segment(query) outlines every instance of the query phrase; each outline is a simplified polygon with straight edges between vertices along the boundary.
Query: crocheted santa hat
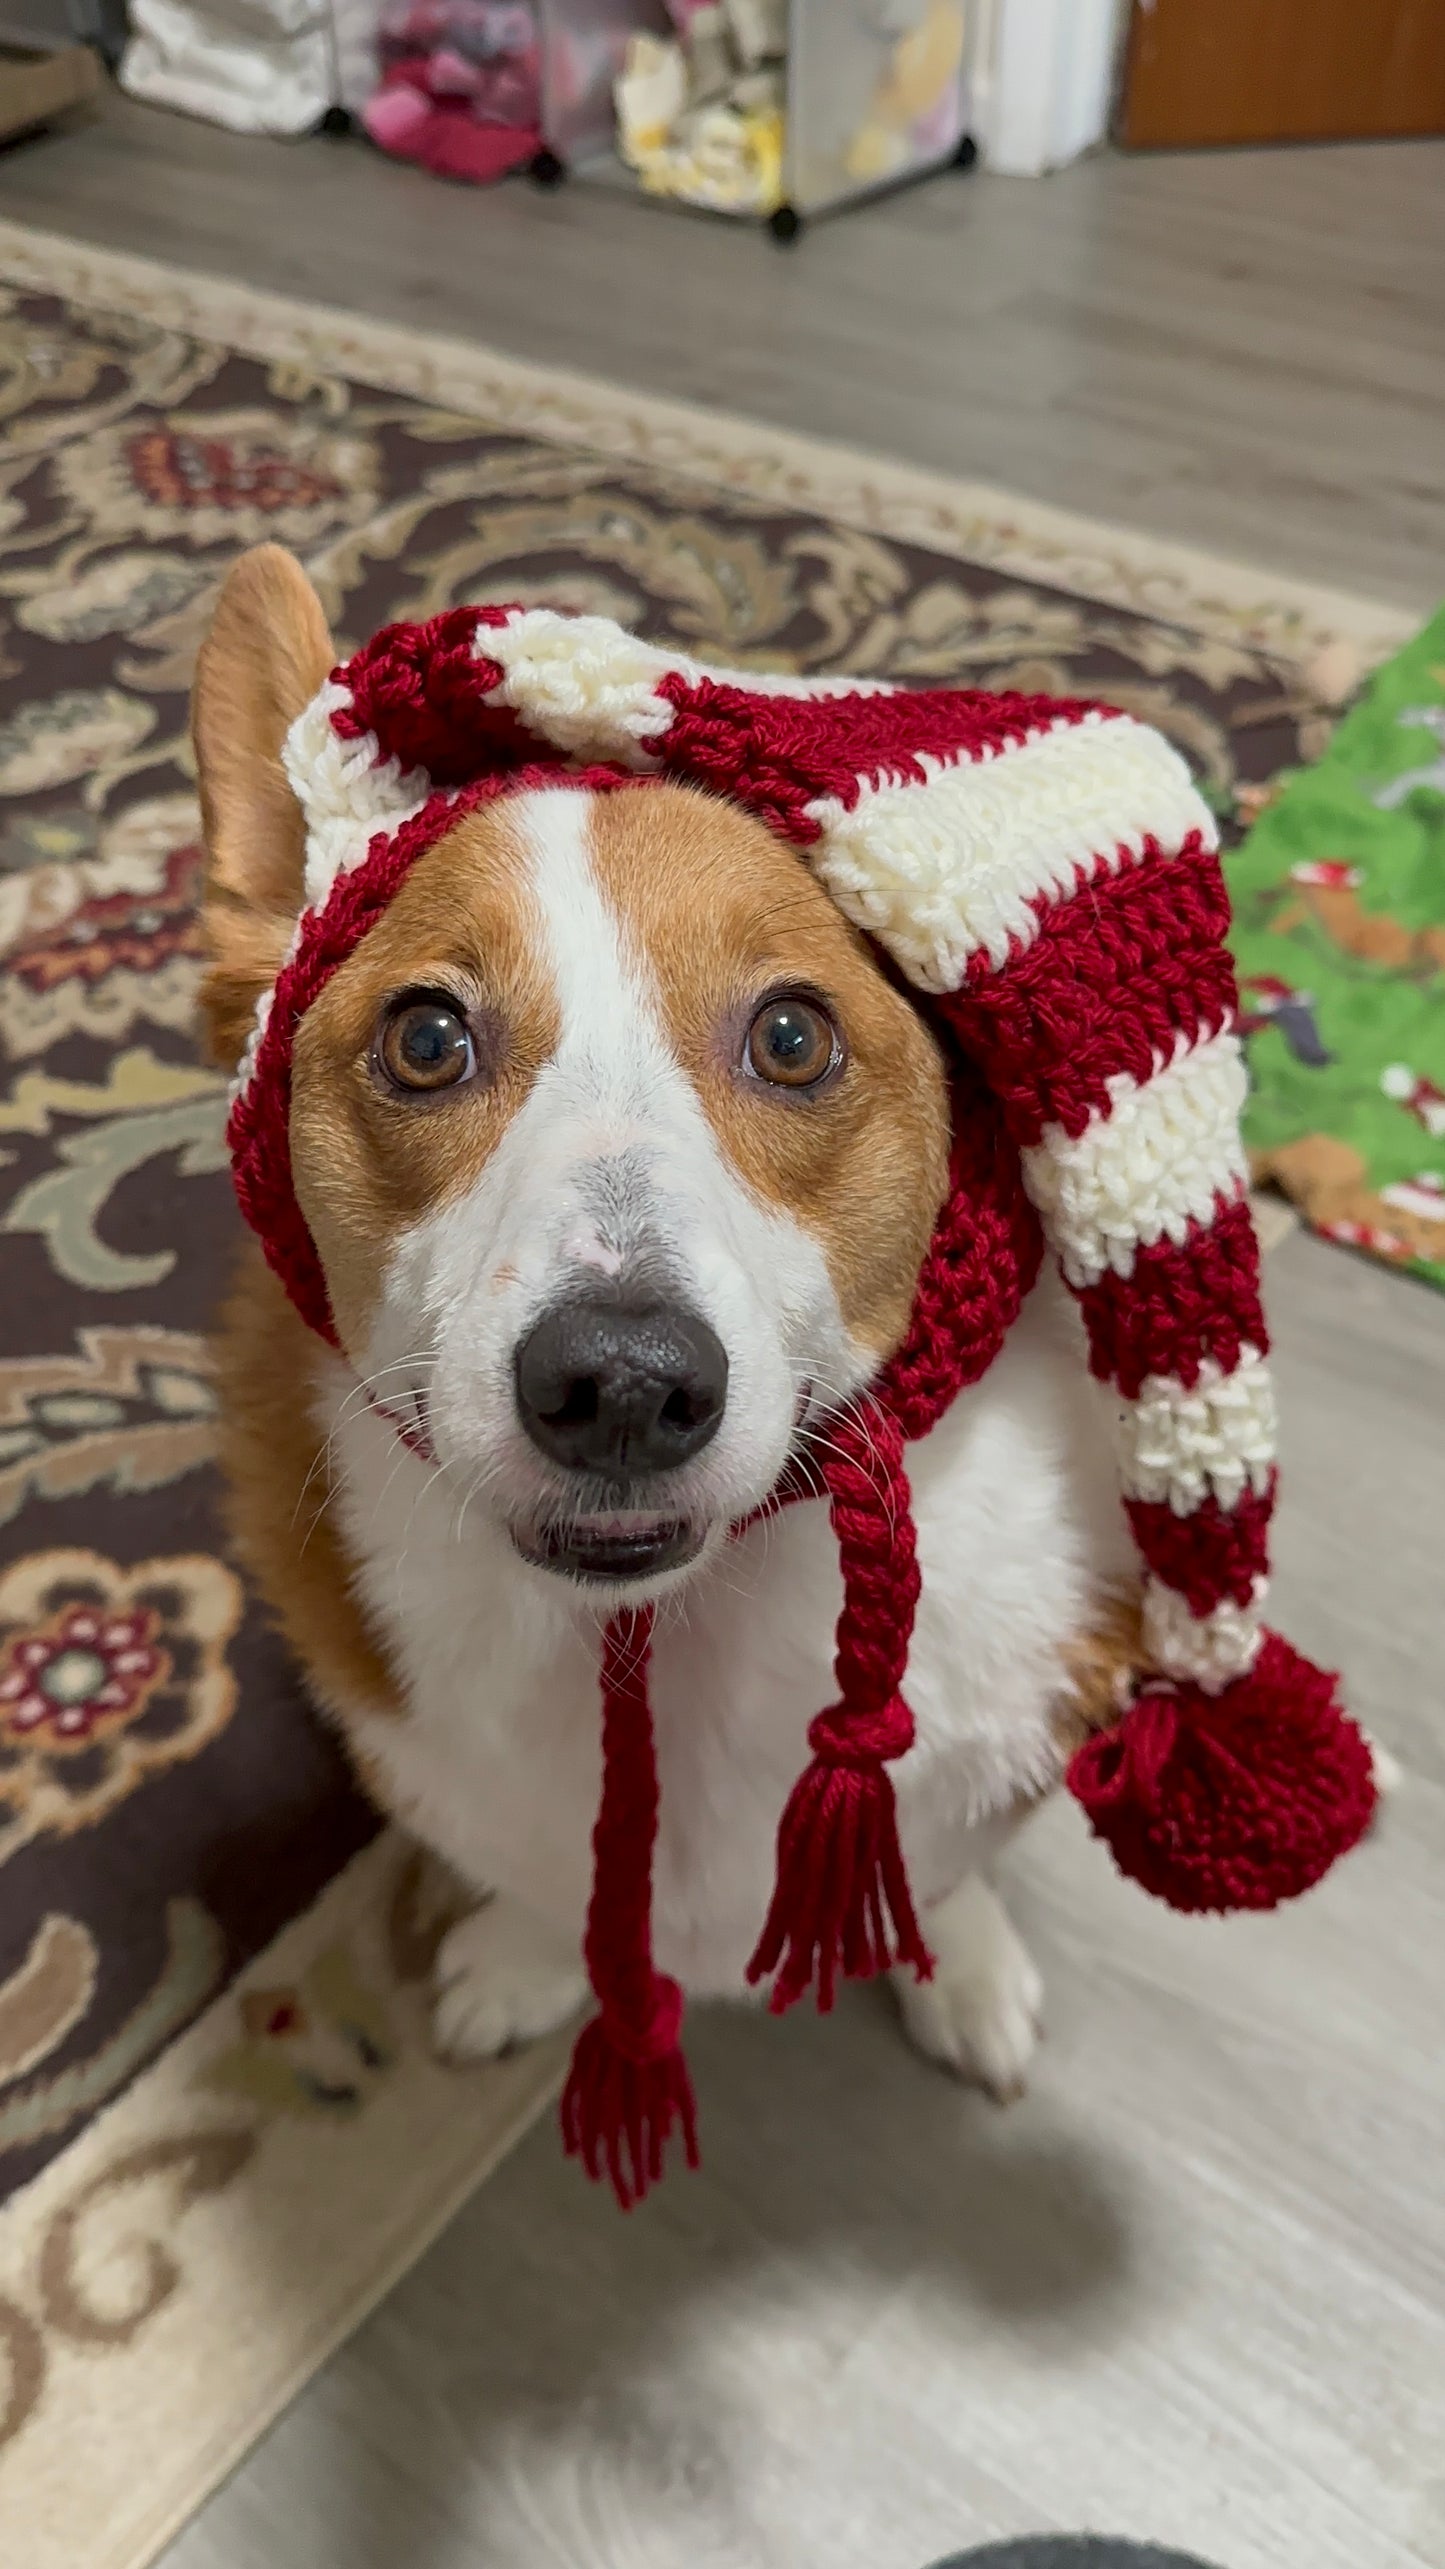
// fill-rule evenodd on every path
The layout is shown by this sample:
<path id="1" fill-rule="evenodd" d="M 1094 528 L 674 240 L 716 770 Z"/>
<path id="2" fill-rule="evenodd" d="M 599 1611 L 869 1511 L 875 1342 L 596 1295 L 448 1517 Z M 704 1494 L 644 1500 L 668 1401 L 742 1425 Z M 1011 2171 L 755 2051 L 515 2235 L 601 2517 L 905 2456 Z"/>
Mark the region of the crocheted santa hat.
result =
<path id="1" fill-rule="evenodd" d="M 1312 1885 L 1366 1827 L 1375 1801 L 1368 1748 L 1324 1676 L 1261 1624 L 1274 1491 L 1274 1414 L 1238 1118 L 1244 1087 L 1213 822 L 1172 747 L 1129 717 L 1083 702 L 712 671 L 600 619 L 541 610 L 463 608 L 384 632 L 340 669 L 291 729 L 284 762 L 307 821 L 306 907 L 243 1064 L 229 1132 L 238 1198 L 298 1309 L 334 1345 L 325 1279 L 290 1180 L 290 1067 L 295 1025 L 428 847 L 480 800 L 524 787 L 579 783 L 607 792 L 665 777 L 735 799 L 797 849 L 842 910 L 890 956 L 957 1054 L 951 1188 L 921 1277 L 907 1343 L 883 1373 L 868 1418 L 840 1421 L 825 1472 L 846 1590 L 837 1638 L 838 1700 L 811 1725 L 812 1760 L 781 1818 L 775 1891 L 752 1966 L 780 2005 L 901 1961 L 930 1968 L 900 1852 L 888 1766 L 913 1739 L 903 1687 L 918 1582 L 903 1452 L 989 1364 L 1037 1271 L 1041 1229 L 1081 1307 L 1093 1373 L 1114 1387 L 1121 1492 L 1144 1568 L 1144 1638 L 1154 1673 L 1115 1725 L 1075 1754 L 1067 1782 L 1124 1871 L 1181 1909 L 1265 1908 Z M 649 1879 L 658 1805 L 646 1687 L 650 1615 L 616 1616 L 602 1651 L 603 1784 L 585 1952 L 599 2013 L 580 2039 L 563 2107 L 568 2145 L 631 2202 L 657 2174 L 672 2129 L 695 2155 L 692 2100 L 678 2040 L 682 1996 L 652 1965 Z"/>

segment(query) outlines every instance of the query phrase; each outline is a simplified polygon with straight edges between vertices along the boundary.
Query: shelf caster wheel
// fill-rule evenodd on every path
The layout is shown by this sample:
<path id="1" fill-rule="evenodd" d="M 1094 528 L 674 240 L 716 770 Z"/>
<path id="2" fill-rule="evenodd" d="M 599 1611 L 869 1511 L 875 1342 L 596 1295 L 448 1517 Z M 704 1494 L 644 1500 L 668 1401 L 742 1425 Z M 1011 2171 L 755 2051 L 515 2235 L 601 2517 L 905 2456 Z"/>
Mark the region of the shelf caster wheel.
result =
<path id="1" fill-rule="evenodd" d="M 534 156 L 528 167 L 528 173 L 535 186 L 550 192 L 561 186 L 567 178 L 567 164 L 549 147 L 543 146 Z"/>
<path id="2" fill-rule="evenodd" d="M 784 203 L 776 208 L 768 218 L 767 227 L 773 240 L 783 246 L 790 246 L 799 239 L 804 229 L 804 219 L 792 205 Z"/>
<path id="3" fill-rule="evenodd" d="M 346 108 L 338 104 L 328 107 L 323 114 L 317 129 L 320 135 L 332 139 L 346 139 L 355 132 L 355 120 Z"/>
<path id="4" fill-rule="evenodd" d="M 956 145 L 952 158 L 952 166 L 960 170 L 971 170 L 978 161 L 979 153 L 977 141 L 971 134 L 964 134 Z"/>

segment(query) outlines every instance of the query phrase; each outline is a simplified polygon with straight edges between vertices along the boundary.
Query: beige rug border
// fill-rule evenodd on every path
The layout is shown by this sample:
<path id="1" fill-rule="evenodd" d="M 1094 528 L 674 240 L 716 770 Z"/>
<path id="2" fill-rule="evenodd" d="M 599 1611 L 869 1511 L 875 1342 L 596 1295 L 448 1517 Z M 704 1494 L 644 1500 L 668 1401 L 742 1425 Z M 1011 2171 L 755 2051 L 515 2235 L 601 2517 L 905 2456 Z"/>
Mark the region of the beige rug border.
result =
<path id="1" fill-rule="evenodd" d="M 403 1989 L 386 1962 L 385 1909 L 409 1850 L 389 1828 L 345 1868 L 173 2045 L 0 2213 L 0 2320 L 8 2301 L 43 2335 L 49 2376 L 38 2405 L 0 2457 L 0 2518 L 24 2533 L 24 2569 L 147 2569 L 339 2346 L 412 2266 L 556 2096 L 566 2064 L 565 2036 L 474 2071 L 449 2071 L 429 2052 L 425 1989 Z M 390 2070 L 354 2121 L 283 2115 L 208 2091 L 202 2075 L 207 2061 L 237 2044 L 244 1991 L 294 1985 L 317 1958 L 341 1944 L 383 2000 L 398 2047 Z M 46 2321 L 41 2264 L 46 2242 L 97 2180 L 134 2152 L 238 2131 L 251 2139 L 252 2157 L 219 2191 L 180 2198 L 181 2173 L 124 2191 L 113 2218 L 89 2208 L 77 2260 L 98 2304 L 133 2277 L 150 2241 L 159 2240 L 178 2268 L 176 2286 L 126 2345 L 101 2350 L 71 2344 Z"/>
<path id="2" fill-rule="evenodd" d="M 1262 648 L 1305 669 L 1326 700 L 1342 699 L 1366 669 L 1411 639 L 1424 614 L 1252 567 L 964 480 L 679 401 L 629 392 L 570 371 L 514 360 L 482 347 L 251 288 L 179 267 L 0 220 L 0 280 L 128 313 L 270 362 L 309 364 L 372 386 L 459 411 L 487 425 L 581 447 L 836 518 L 851 526 L 1189 628 L 1217 639 Z"/>

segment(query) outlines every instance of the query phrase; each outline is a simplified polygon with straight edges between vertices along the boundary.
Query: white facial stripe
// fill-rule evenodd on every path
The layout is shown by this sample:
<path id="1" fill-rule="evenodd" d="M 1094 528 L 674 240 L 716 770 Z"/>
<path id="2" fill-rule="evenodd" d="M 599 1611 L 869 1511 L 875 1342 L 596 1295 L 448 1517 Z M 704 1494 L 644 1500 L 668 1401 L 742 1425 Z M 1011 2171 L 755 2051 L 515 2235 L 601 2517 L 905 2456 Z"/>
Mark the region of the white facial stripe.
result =
<path id="1" fill-rule="evenodd" d="M 865 1379 L 872 1363 L 849 1344 L 823 1250 L 796 1220 L 755 1198 L 727 1156 L 674 1049 L 653 971 L 604 893 L 589 856 L 592 795 L 562 787 L 517 797 L 512 809 L 527 862 L 538 946 L 560 1019 L 557 1046 L 478 1180 L 463 1197 L 439 1206 L 396 1245 L 366 1363 L 372 1368 L 415 1354 L 430 1377 L 428 1412 L 437 1452 L 485 1486 L 502 1512 L 518 1519 L 558 1499 L 557 1475 L 527 1443 L 515 1412 L 514 1351 L 528 1327 L 547 1306 L 606 1277 L 690 1306 L 712 1325 L 729 1355 L 729 1390 L 722 1425 L 712 1444 L 668 1481 L 683 1509 L 714 1521 L 743 1515 L 770 1491 L 788 1454 L 803 1384 L 843 1398 Z"/>
<path id="2" fill-rule="evenodd" d="M 795 1298 L 805 1311 L 836 1302 L 822 1250 L 795 1222 L 755 1199 L 727 1158 L 672 1044 L 654 973 L 599 886 L 587 848 L 592 797 L 558 790 L 531 797 L 525 823 L 533 854 L 532 888 L 538 903 L 562 1028 L 557 1053 L 519 1121 L 550 1122 L 559 1099 L 576 1119 L 584 1150 L 579 1178 L 591 1222 L 600 1225 L 602 1255 L 614 1262 L 638 1250 L 660 1252 L 670 1267 L 690 1276 L 707 1315 L 726 1337 L 724 1305 L 733 1298 L 718 1262 L 794 1275 L 802 1292 L 779 1301 L 780 1316 Z"/>

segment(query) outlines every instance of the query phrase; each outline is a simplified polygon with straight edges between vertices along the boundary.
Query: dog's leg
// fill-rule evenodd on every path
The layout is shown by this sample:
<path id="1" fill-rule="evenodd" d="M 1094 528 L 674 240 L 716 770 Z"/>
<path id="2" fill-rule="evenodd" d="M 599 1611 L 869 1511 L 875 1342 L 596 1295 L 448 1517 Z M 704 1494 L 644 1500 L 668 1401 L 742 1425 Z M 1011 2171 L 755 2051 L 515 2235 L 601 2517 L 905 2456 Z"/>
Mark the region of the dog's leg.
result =
<path id="1" fill-rule="evenodd" d="M 444 2057 L 459 2061 L 491 2058 L 552 2032 L 577 2011 L 586 1995 L 587 1984 L 576 1946 L 569 1949 L 525 1907 L 504 1895 L 496 1895 L 449 1930 L 439 1949 L 435 1968 L 434 2041 Z"/>
<path id="2" fill-rule="evenodd" d="M 932 1980 L 921 1983 L 906 1968 L 893 1975 L 906 2028 L 921 2052 L 979 2085 L 999 2104 L 1015 2101 L 1023 2091 L 1038 2032 L 1043 1989 L 1039 1973 L 989 1882 L 976 1871 L 924 1918 L 924 1930 L 937 1962 Z"/>

